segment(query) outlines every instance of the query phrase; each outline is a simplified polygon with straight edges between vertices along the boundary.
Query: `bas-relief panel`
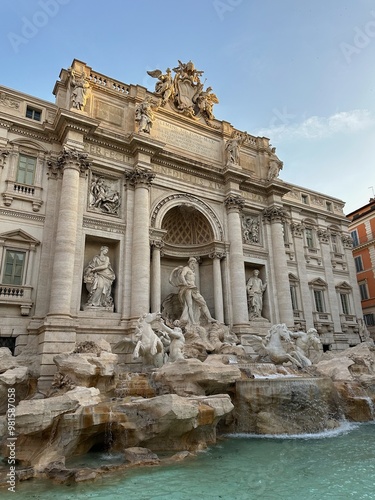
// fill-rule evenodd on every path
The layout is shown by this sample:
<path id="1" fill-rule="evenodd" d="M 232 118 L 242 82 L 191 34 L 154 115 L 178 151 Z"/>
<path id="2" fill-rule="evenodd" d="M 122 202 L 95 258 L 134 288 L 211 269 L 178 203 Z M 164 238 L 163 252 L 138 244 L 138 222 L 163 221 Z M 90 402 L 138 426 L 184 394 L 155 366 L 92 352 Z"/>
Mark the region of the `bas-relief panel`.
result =
<path id="1" fill-rule="evenodd" d="M 153 129 L 153 133 L 155 138 L 164 142 L 181 150 L 185 150 L 190 155 L 194 154 L 205 157 L 218 162 L 222 162 L 222 145 L 221 141 L 192 131 L 178 126 L 172 123 L 162 120 L 156 120 Z"/>
<path id="2" fill-rule="evenodd" d="M 105 121 L 118 127 L 122 127 L 124 120 L 124 109 L 122 108 L 98 99 L 95 99 L 94 106 L 94 117 L 100 120 Z"/>

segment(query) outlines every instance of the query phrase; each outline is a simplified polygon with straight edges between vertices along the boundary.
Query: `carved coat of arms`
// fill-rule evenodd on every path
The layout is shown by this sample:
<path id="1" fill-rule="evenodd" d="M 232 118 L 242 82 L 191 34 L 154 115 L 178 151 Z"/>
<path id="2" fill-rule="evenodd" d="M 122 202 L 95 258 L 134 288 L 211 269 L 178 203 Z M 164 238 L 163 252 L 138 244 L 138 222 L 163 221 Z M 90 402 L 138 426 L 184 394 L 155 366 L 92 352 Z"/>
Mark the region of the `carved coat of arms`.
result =
<path id="1" fill-rule="evenodd" d="M 204 90 L 204 83 L 201 83 L 200 78 L 204 72 L 196 69 L 192 61 L 185 63 L 178 61 L 179 65 L 173 69 L 176 76 L 172 77 L 169 67 L 164 75 L 161 70 L 148 71 L 149 76 L 159 79 L 155 86 L 155 93 L 162 97 L 161 105 L 165 105 L 169 101 L 176 111 L 192 118 L 198 119 L 201 115 L 208 124 L 212 125 L 212 120 L 214 120 L 213 109 L 213 105 L 219 102 L 211 87 Z"/>

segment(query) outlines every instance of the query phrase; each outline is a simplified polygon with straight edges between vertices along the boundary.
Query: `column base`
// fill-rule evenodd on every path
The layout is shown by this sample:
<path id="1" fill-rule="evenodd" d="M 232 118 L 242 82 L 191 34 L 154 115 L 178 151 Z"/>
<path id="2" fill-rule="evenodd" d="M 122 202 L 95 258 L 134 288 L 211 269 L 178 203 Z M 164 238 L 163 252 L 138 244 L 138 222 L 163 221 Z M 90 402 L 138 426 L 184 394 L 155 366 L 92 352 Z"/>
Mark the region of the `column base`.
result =
<path id="1" fill-rule="evenodd" d="M 42 391 L 48 390 L 51 386 L 57 368 L 54 362 L 54 357 L 58 354 L 65 352 L 69 352 L 73 351 L 76 345 L 76 335 L 77 325 L 75 321 L 66 317 L 59 317 L 49 316 L 38 330 L 38 351 L 40 366 L 40 374 L 38 382 L 38 388 Z"/>

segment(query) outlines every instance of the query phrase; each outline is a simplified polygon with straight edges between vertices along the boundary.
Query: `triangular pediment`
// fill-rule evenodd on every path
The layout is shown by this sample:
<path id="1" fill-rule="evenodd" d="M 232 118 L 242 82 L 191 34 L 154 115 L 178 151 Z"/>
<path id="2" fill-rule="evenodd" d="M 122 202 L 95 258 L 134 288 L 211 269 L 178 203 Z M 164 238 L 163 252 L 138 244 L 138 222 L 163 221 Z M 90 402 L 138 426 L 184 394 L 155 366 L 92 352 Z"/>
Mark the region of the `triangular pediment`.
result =
<path id="1" fill-rule="evenodd" d="M 0 240 L 1 242 L 9 244 L 10 242 L 19 243 L 26 243 L 32 245 L 39 245 L 40 241 L 35 238 L 21 229 L 17 229 L 17 230 L 10 231 L 3 233 L 0 234 Z"/>
<path id="2" fill-rule="evenodd" d="M 320 277 L 310 281 L 309 284 L 310 286 L 321 287 L 327 287 L 327 283 Z"/>
<path id="3" fill-rule="evenodd" d="M 300 281 L 298 277 L 292 273 L 289 273 L 288 278 L 289 276 L 289 281 L 298 282 Z"/>
<path id="4" fill-rule="evenodd" d="M 352 288 L 348 282 L 344 281 L 338 284 L 337 284 L 335 288 L 340 290 L 341 291 L 351 291 L 352 289 Z"/>

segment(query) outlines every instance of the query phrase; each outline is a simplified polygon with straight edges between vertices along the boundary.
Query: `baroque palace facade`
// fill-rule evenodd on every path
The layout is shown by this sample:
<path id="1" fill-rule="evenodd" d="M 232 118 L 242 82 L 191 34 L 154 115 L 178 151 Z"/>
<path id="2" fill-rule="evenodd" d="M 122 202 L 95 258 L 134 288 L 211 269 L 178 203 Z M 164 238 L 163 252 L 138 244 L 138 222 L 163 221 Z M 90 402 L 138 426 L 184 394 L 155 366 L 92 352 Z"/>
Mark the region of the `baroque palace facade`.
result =
<path id="1" fill-rule="evenodd" d="M 336 198 L 283 182 L 279 177 L 283 165 L 267 139 L 236 130 L 230 123 L 214 119 L 213 108 L 218 101 L 211 88 L 204 89 L 201 81 L 202 71 L 197 70 L 192 62 L 181 63 L 172 70 L 148 72 L 155 80 L 155 89 L 149 91 L 142 86 L 125 84 L 96 72 L 84 63 L 74 59 L 71 68 L 62 70 L 54 88 L 55 104 L 0 86 L 0 191 L 0 276 L 1 346 L 15 341 L 15 353 L 27 344 L 38 350 L 42 380 L 50 380 L 55 372 L 53 357 L 58 353 L 72 350 L 77 341 L 105 339 L 113 345 L 134 332 L 136 320 L 145 313 L 159 311 L 176 286 L 170 278 L 176 268 L 186 265 L 190 257 L 197 258 L 196 280 L 212 317 L 229 326 L 246 345 L 246 334 L 265 335 L 272 324 L 285 323 L 290 329 L 305 330 L 316 327 L 325 349 L 340 350 L 363 341 L 364 329 L 348 222 L 343 212 L 344 203 Z M 263 297 L 260 314 L 251 314 L 246 284 L 255 273 L 261 281 Z"/>

